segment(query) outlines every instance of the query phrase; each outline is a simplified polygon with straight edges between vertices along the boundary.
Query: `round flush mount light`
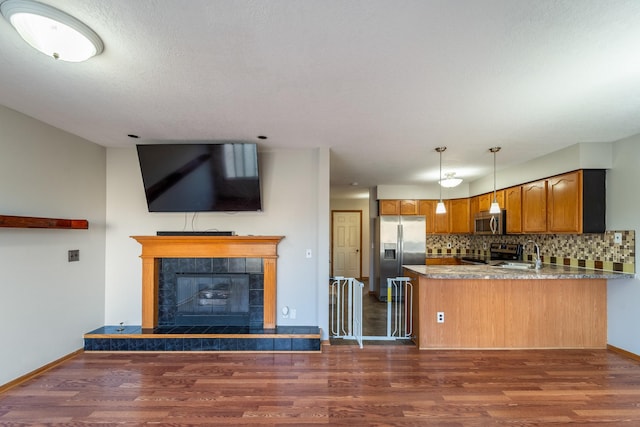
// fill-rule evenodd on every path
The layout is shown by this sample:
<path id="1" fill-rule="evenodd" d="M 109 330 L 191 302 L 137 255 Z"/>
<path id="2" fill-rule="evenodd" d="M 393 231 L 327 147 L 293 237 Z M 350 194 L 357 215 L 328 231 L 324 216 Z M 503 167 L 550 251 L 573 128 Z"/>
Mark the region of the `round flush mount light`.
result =
<path id="1" fill-rule="evenodd" d="M 18 33 L 29 45 L 48 56 L 61 60 L 71 62 L 81 62 L 101 53 L 105 48 L 99 36 L 85 24 L 73 17 L 51 6 L 30 0 L 6 0 L 0 6 L 0 11 L 7 21 L 15 28 Z"/>

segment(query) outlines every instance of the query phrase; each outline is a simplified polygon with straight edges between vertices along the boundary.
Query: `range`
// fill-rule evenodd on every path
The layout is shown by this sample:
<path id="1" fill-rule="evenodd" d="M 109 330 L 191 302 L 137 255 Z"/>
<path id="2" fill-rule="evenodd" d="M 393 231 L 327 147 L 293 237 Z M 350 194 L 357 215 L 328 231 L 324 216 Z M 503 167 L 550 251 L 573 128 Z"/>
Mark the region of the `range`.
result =
<path id="1" fill-rule="evenodd" d="M 472 264 L 487 264 L 491 261 L 518 261 L 522 260 L 523 252 L 523 246 L 519 244 L 495 243 L 491 243 L 490 248 L 490 257 L 488 261 L 486 258 L 470 257 L 462 257 L 461 259 L 463 263 Z"/>

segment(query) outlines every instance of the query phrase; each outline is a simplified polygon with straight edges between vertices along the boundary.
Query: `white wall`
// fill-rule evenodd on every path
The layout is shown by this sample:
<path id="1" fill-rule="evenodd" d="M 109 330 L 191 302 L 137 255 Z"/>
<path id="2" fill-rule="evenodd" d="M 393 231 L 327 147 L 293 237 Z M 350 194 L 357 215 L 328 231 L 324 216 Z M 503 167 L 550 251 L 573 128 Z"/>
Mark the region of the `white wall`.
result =
<path id="1" fill-rule="evenodd" d="M 636 230 L 636 236 L 640 226 L 640 193 L 637 187 L 640 180 L 640 135 L 636 135 L 630 138 L 617 142 L 613 146 L 613 168 L 607 173 L 607 229 L 616 230 Z M 636 274 L 636 278 L 627 280 L 612 280 L 608 282 L 608 343 L 636 354 L 640 354 L 640 342 L 638 330 L 640 323 L 640 276 Z M 636 257 L 636 273 L 638 266 Z"/>
<path id="2" fill-rule="evenodd" d="M 278 310 L 277 325 L 306 325 L 321 326 L 326 334 L 328 323 L 328 252 L 329 218 L 328 173 L 329 167 L 328 150 L 279 150 L 259 151 L 263 198 L 263 213 L 199 213 L 193 222 L 193 214 L 149 213 L 146 205 L 138 162 L 135 148 L 108 148 L 107 153 L 106 305 L 105 323 L 111 325 L 121 323 L 139 325 L 141 321 L 141 276 L 140 245 L 128 236 L 135 235 L 154 235 L 159 230 L 230 230 L 239 235 L 281 235 L 285 237 L 278 246 L 277 281 L 277 304 Z M 297 309 L 297 319 L 283 319 L 279 311 L 284 305 Z M 314 256 L 310 259 L 306 258 L 306 249 L 311 249 Z"/>
<path id="3" fill-rule="evenodd" d="M 499 158 L 496 176 L 496 187 L 500 189 L 579 169 L 610 169 L 612 165 L 612 143 L 578 143 L 571 146 L 521 164 L 507 167 L 500 167 Z M 378 199 L 438 199 L 440 189 L 437 183 L 427 183 L 419 186 L 415 185 L 402 186 L 398 185 L 380 185 L 376 188 Z M 493 191 L 493 175 L 491 174 L 469 183 L 464 182 L 458 187 L 442 190 L 442 199 L 461 198 L 468 197 Z"/>
<path id="4" fill-rule="evenodd" d="M 0 105 L 0 214 L 11 215 L 77 219 L 88 219 L 89 230 L 73 230 L 0 228 L 0 367 L 0 386 L 83 347 L 83 334 L 102 325 L 104 318 L 104 297 L 105 149 L 99 146 Z M 80 249 L 80 261 L 71 263 L 66 260 L 69 249 Z"/>
<path id="5" fill-rule="evenodd" d="M 496 175 L 496 188 L 504 188 L 579 169 L 610 169 L 612 165 L 612 143 L 578 143 L 571 146 L 512 167 L 498 168 Z M 493 174 L 470 183 L 470 196 L 476 195 L 488 192 L 493 190 Z"/>

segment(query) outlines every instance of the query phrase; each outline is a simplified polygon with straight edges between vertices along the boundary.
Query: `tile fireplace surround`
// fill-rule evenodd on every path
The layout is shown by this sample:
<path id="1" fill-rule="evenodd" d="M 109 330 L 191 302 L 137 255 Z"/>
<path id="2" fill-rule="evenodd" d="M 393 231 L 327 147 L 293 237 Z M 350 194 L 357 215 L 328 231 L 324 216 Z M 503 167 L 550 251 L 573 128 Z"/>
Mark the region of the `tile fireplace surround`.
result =
<path id="1" fill-rule="evenodd" d="M 284 236 L 131 236 L 142 245 L 142 326 L 105 326 L 85 334 L 85 351 L 280 351 L 319 351 L 321 344 L 319 327 L 303 326 L 276 327 L 276 273 L 277 245 Z M 159 279 L 162 274 L 161 259 L 203 259 L 209 258 L 215 264 L 215 259 L 227 259 L 232 264 L 234 258 L 244 258 L 251 264 L 262 259 L 263 286 L 262 317 L 262 325 L 254 323 L 247 327 L 159 325 Z"/>

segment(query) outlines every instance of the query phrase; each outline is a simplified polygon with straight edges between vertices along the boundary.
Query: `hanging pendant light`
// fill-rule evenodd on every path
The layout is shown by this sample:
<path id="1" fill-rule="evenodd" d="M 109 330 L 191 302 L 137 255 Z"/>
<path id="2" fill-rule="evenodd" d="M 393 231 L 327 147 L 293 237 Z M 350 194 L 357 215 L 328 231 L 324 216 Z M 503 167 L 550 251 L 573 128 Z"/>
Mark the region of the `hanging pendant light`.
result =
<path id="1" fill-rule="evenodd" d="M 446 208 L 443 202 L 442 197 L 442 186 L 440 186 L 440 197 L 439 201 L 436 206 L 436 214 L 442 214 L 446 213 Z M 442 154 L 446 149 L 446 147 L 437 147 L 435 150 L 439 153 L 440 157 L 440 163 L 439 176 L 441 182 L 442 180 Z"/>
<path id="2" fill-rule="evenodd" d="M 499 214 L 501 211 L 500 207 L 497 201 L 496 192 L 496 152 L 500 151 L 501 147 L 493 147 L 489 149 L 493 154 L 493 159 L 494 163 L 493 168 L 493 201 L 491 204 L 489 212 L 491 214 Z"/>

